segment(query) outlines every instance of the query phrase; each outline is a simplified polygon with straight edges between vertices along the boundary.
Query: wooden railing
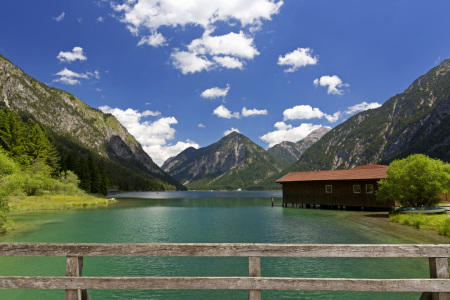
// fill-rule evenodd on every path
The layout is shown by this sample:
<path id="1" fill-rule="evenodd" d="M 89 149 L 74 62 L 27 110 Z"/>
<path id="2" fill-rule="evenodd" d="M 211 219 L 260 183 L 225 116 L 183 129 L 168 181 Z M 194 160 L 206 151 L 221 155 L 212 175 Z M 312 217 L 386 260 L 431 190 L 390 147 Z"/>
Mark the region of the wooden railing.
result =
<path id="1" fill-rule="evenodd" d="M 411 245 L 377 244 L 217 244 L 63 244 L 41 243 L 0 243 L 0 256 L 40 256 L 67 257 L 66 270 L 66 277 L 44 277 L 0 276 L 0 289 L 65 289 L 65 300 L 81 300 L 90 299 L 87 289 L 238 289 L 249 290 L 249 299 L 261 299 L 261 290 L 304 290 L 402 292 L 423 292 L 421 299 L 450 299 L 450 282 L 447 258 L 450 254 L 450 245 L 431 245 L 427 244 Z M 261 277 L 260 257 L 429 257 L 430 279 L 354 279 L 332 278 L 295 278 Z M 139 257 L 154 256 L 167 257 L 171 256 L 184 257 L 249 257 L 249 277 L 82 277 L 83 257 L 99 257 L 101 256 L 135 256 Z"/>

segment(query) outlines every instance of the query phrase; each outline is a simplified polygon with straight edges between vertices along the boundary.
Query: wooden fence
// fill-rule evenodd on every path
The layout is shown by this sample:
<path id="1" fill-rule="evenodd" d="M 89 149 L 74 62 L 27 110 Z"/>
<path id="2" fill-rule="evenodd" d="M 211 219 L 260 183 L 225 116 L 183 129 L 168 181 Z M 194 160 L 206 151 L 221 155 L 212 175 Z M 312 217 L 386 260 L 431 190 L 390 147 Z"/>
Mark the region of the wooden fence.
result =
<path id="1" fill-rule="evenodd" d="M 67 244 L 45 243 L 0 243 L 0 256 L 41 256 L 66 257 L 66 277 L 46 277 L 0 276 L 0 289 L 65 289 L 65 300 L 90 300 L 88 289 L 240 289 L 249 290 L 249 300 L 261 299 L 261 290 L 304 290 L 402 292 L 422 292 L 421 300 L 430 299 L 450 299 L 450 283 L 447 257 L 450 257 L 450 245 L 436 245 L 424 244 L 414 245 L 380 244 L 214 244 Z M 354 279 L 332 278 L 295 278 L 261 277 L 260 257 L 429 257 L 430 279 Z M 83 257 L 99 257 L 101 256 L 131 256 L 144 257 L 148 256 L 207 257 L 249 257 L 249 277 L 82 277 Z"/>

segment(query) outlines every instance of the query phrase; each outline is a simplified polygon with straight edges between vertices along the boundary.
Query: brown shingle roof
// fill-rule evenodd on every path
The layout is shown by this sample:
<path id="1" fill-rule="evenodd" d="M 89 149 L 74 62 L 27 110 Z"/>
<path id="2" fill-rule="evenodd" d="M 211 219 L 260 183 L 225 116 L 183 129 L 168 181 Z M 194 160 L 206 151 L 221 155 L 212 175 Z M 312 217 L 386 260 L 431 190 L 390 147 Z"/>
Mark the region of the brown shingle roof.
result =
<path id="1" fill-rule="evenodd" d="M 313 171 L 309 172 L 296 172 L 290 173 L 275 182 L 279 183 L 301 181 L 317 181 L 340 180 L 356 180 L 373 179 L 377 179 L 386 178 L 386 170 L 389 166 L 369 164 L 371 165 L 367 165 L 361 166 L 346 170 Z"/>

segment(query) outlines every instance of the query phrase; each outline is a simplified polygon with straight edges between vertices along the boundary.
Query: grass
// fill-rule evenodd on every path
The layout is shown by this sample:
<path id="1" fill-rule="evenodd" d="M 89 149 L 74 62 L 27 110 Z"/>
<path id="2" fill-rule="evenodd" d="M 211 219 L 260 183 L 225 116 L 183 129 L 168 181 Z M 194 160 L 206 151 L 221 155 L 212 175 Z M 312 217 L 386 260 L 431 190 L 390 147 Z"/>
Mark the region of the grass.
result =
<path id="1" fill-rule="evenodd" d="M 46 210 L 58 210 L 74 208 L 79 207 L 84 207 L 102 205 L 108 205 L 108 203 L 113 202 L 105 198 L 101 198 L 90 195 L 76 195 L 72 196 L 66 195 L 54 195 L 47 194 L 38 196 L 18 197 L 10 197 L 8 201 L 9 206 L 11 212 L 25 211 Z"/>
<path id="2" fill-rule="evenodd" d="M 450 236 L 450 217 L 447 216 L 447 214 L 443 214 L 429 215 L 417 213 L 413 213 L 409 214 L 399 214 L 391 215 L 390 220 L 391 222 L 400 223 L 398 224 L 413 226 L 417 228 L 436 231 L 440 234 Z"/>

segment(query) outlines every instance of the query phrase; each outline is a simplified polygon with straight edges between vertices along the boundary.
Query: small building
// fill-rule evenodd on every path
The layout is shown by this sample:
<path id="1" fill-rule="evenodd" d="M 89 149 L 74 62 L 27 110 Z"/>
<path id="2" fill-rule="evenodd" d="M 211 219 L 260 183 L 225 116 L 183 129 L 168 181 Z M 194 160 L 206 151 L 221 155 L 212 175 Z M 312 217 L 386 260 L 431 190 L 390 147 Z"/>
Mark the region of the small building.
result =
<path id="1" fill-rule="evenodd" d="M 335 208 L 344 206 L 347 208 L 391 208 L 397 205 L 392 201 L 381 202 L 377 201 L 375 193 L 378 189 L 378 181 L 383 178 L 386 178 L 386 171 L 389 166 L 369 164 L 346 170 L 314 171 L 308 172 L 296 172 L 290 173 L 275 182 L 282 184 L 283 196 L 283 207 L 290 203 L 292 206 L 319 205 L 325 208 Z"/>
<path id="2" fill-rule="evenodd" d="M 116 195 L 117 190 L 115 189 L 109 189 L 107 195 Z"/>

